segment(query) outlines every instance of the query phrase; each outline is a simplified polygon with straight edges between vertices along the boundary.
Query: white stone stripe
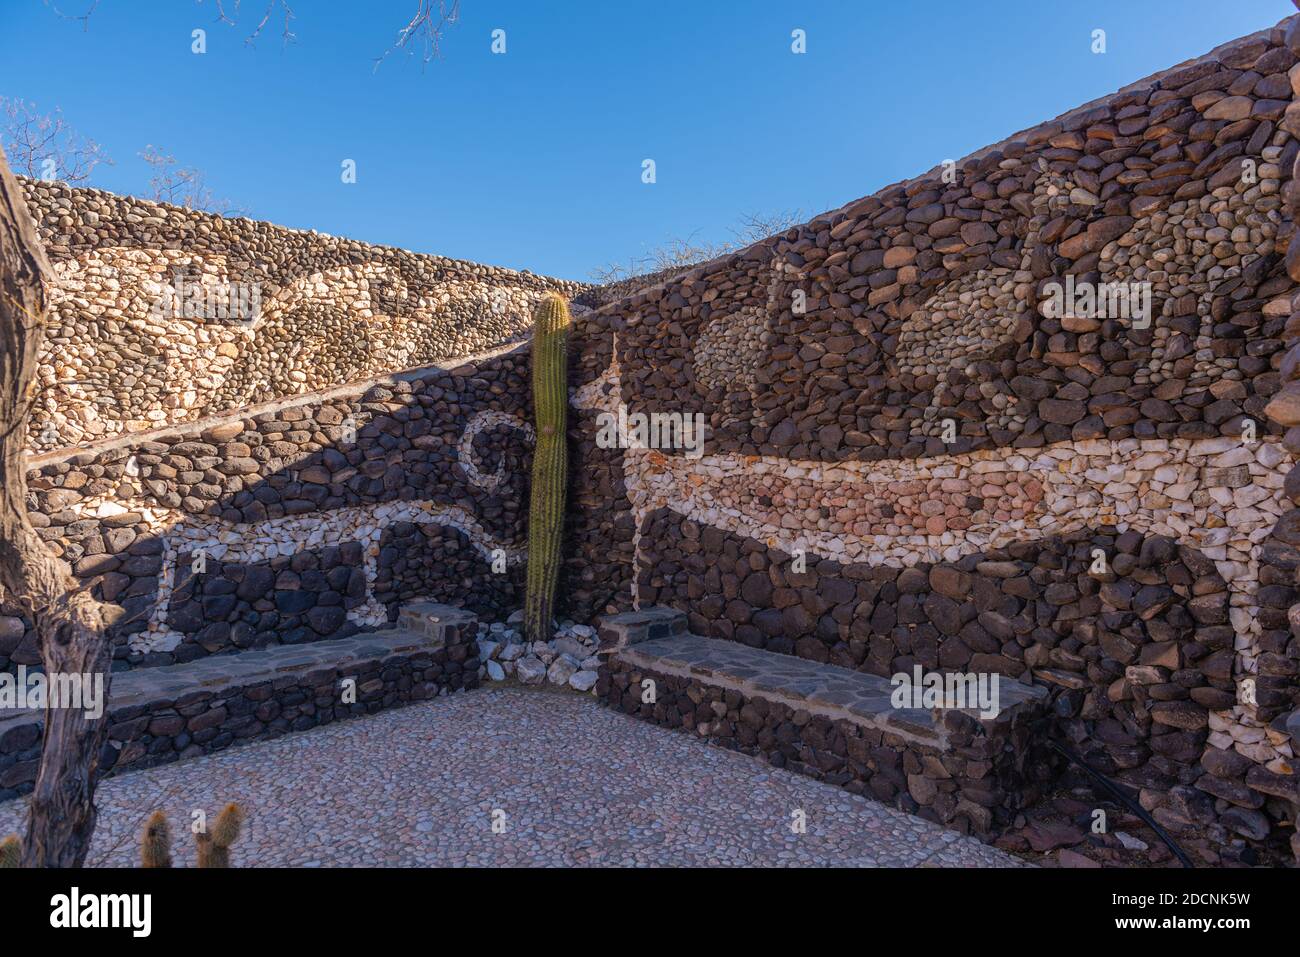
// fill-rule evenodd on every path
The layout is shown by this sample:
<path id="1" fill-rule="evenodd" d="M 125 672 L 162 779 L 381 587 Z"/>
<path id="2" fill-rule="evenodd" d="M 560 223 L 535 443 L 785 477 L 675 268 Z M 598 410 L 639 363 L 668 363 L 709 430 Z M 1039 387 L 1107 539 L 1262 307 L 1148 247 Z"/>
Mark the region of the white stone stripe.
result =
<path id="1" fill-rule="evenodd" d="M 834 463 L 717 453 L 694 459 L 642 449 L 623 450 L 624 477 L 635 523 L 632 586 L 634 607 L 641 607 L 637 577 L 643 562 L 642 527 L 649 513 L 665 507 L 701 524 L 759 540 L 788 553 L 796 549 L 842 562 L 909 566 L 921 562 L 949 561 L 1017 541 L 1032 541 L 1087 528 L 1166 535 L 1212 559 L 1229 588 L 1229 619 L 1236 635 L 1237 677 L 1257 673 L 1259 623 L 1256 601 L 1261 548 L 1284 509 L 1279 496 L 1286 475 L 1297 460 L 1274 440 L 1247 444 L 1230 437 L 1193 440 L 1159 439 L 1092 440 L 1060 443 L 1033 450 L 1005 448 L 921 459 Z M 817 490 L 870 496 L 901 482 L 970 478 L 997 472 L 1026 476 L 1043 484 L 1042 498 L 1023 518 L 934 535 L 836 534 L 808 526 L 795 509 L 787 510 L 792 528 L 757 517 L 752 497 L 738 499 L 734 478 L 768 478 L 772 484 L 805 483 Z M 1210 713 L 1210 742 L 1218 748 L 1235 748 L 1263 764 L 1283 760 L 1292 753 L 1285 737 L 1259 725 L 1253 705 L 1239 704 L 1230 710 Z M 613 361 L 599 378 L 574 396 L 573 405 L 590 411 L 615 411 L 623 401 L 619 372 L 617 336 L 613 336 Z M 1248 482 L 1232 480 L 1242 469 Z"/>
<path id="2" fill-rule="evenodd" d="M 386 622 L 386 609 L 373 601 L 372 588 L 377 576 L 377 559 L 382 531 L 395 523 L 432 524 L 456 528 L 465 534 L 477 552 L 489 563 L 500 553 L 508 566 L 522 562 L 527 550 L 493 539 L 467 511 L 426 501 L 401 501 L 315 512 L 252 523 L 231 523 L 210 519 L 196 521 L 196 516 L 138 501 L 102 498 L 77 503 L 70 508 L 82 517 L 100 519 L 127 512 L 139 512 L 142 520 L 164 543 L 157 597 L 145 632 L 130 636 L 132 651 L 166 651 L 175 647 L 184 637 L 167 626 L 171 597 L 177 585 L 177 561 L 180 553 L 202 550 L 206 557 L 228 562 L 257 563 L 307 550 L 358 542 L 363 547 L 367 588 L 366 603 L 348 612 L 348 619 L 367 626 Z"/>

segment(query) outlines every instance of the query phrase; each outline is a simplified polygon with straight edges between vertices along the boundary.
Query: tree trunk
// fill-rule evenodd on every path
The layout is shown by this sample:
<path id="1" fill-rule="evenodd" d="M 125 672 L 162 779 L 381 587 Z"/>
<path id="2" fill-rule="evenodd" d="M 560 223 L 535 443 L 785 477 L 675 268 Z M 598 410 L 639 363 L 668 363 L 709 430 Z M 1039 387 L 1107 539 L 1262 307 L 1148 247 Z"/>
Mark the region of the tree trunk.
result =
<path id="1" fill-rule="evenodd" d="M 45 293 L 42 280 L 51 273 L 19 186 L 0 150 L 0 598 L 22 609 L 34 622 L 46 674 L 103 675 L 104 705 L 108 694 L 110 655 L 106 631 L 121 610 L 101 604 L 75 581 L 67 564 L 50 551 L 28 522 L 25 453 L 28 415 L 45 320 Z M 106 713 L 91 721 L 82 708 L 50 707 L 47 701 L 43 748 L 22 854 L 22 866 L 80 867 L 88 851 L 96 820 L 93 792 L 100 752 L 109 727 Z"/>

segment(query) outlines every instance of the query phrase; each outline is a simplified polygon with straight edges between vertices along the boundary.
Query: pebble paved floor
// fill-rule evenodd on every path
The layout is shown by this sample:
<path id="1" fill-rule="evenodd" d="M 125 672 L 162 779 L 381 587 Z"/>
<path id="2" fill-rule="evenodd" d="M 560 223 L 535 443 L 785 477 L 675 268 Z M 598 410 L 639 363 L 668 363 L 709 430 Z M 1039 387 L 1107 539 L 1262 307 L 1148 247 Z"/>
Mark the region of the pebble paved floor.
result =
<path id="1" fill-rule="evenodd" d="M 139 828 L 151 809 L 164 808 L 172 823 L 177 866 L 194 860 L 188 822 L 199 807 L 211 815 L 227 800 L 243 803 L 250 822 L 233 855 L 236 866 L 591 866 L 1019 866 L 1023 862 L 979 842 L 833 787 L 603 708 L 590 698 L 519 688 L 482 689 L 108 780 L 98 790 L 100 818 L 91 864 L 135 865 Z M 22 800 L 0 804 L 0 834 L 18 829 L 24 809 Z M 791 833 L 792 814 L 806 813 L 806 833 Z M 503 823 L 504 833 L 493 833 L 494 812 Z"/>

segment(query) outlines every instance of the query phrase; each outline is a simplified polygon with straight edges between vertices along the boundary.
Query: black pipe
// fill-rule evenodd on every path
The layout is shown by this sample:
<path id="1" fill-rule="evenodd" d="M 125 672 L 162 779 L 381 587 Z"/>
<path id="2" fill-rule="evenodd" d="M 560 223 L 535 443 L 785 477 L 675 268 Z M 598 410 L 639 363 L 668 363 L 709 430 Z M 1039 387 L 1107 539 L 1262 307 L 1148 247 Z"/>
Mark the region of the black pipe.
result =
<path id="1" fill-rule="evenodd" d="M 1195 868 L 1193 862 L 1166 831 L 1162 828 L 1140 804 L 1128 795 L 1114 782 L 1090 766 L 1076 753 L 1055 741 L 1048 739 L 1049 746 L 1082 769 L 1089 777 L 1114 799 L 1129 809 L 1148 825 L 1178 859 L 1184 868 Z"/>

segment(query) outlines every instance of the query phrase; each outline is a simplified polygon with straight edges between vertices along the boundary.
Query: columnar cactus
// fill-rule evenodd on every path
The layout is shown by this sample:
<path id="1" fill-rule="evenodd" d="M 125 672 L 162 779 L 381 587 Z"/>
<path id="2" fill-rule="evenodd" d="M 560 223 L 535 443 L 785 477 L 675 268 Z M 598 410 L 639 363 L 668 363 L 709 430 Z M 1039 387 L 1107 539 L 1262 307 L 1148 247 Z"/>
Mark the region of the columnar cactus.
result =
<path id="1" fill-rule="evenodd" d="M 198 866 L 202 868 L 229 868 L 230 864 L 229 850 L 240 834 L 244 817 L 242 809 L 236 803 L 230 803 L 223 808 L 210 831 L 197 834 L 196 838 L 198 850 Z"/>
<path id="2" fill-rule="evenodd" d="M 230 868 L 230 848 L 239 837 L 245 816 L 238 804 L 231 803 L 224 806 L 210 830 L 195 834 L 197 849 L 197 866 L 201 868 Z M 146 823 L 141 840 L 141 865 L 146 868 L 172 868 L 170 828 L 164 811 L 155 811 Z"/>
<path id="3" fill-rule="evenodd" d="M 558 579 L 567 484 L 566 418 L 567 408 L 567 336 L 570 324 L 570 315 L 565 298 L 549 292 L 535 308 L 532 348 L 532 378 L 536 433 L 531 490 L 524 631 L 530 641 L 550 640 L 555 595 Z"/>
<path id="4" fill-rule="evenodd" d="M 141 839 L 141 866 L 145 868 L 172 868 L 170 828 L 165 813 L 159 810 L 154 812 L 147 821 Z"/>

